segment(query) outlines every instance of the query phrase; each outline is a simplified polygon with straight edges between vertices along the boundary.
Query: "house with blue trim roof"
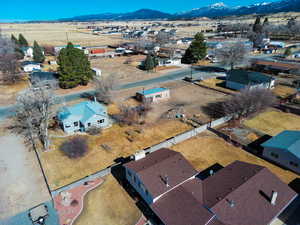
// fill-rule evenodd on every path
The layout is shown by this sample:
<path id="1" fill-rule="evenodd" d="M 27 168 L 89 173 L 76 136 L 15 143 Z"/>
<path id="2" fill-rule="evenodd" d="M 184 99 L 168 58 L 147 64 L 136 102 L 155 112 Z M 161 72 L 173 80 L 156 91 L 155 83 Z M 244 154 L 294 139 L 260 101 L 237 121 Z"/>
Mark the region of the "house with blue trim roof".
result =
<path id="1" fill-rule="evenodd" d="M 264 147 L 263 154 L 263 156 L 268 159 L 275 162 L 280 165 L 293 171 L 299 174 L 300 174 L 300 131 L 296 131 L 286 130 L 273 137 L 261 145 Z"/>
<path id="2" fill-rule="evenodd" d="M 164 100 L 166 100 L 170 98 L 170 90 L 167 88 L 159 87 L 161 88 L 154 88 L 140 91 L 136 93 L 136 98 L 141 101 L 144 102 L 148 102 L 153 103 L 158 102 Z"/>
<path id="3" fill-rule="evenodd" d="M 267 88 L 265 89 L 274 88 L 275 86 L 275 79 L 271 77 L 259 72 L 255 72 L 238 69 L 236 69 L 228 72 L 226 78 L 226 87 L 232 89 L 236 90 L 240 90 L 243 89 L 247 87 L 252 88 Z"/>
<path id="4" fill-rule="evenodd" d="M 87 101 L 68 107 L 63 107 L 58 114 L 58 119 L 62 128 L 66 133 L 71 134 L 79 131 L 83 132 L 88 130 L 91 127 L 107 128 L 111 125 L 107 111 L 105 106 L 95 101 Z"/>

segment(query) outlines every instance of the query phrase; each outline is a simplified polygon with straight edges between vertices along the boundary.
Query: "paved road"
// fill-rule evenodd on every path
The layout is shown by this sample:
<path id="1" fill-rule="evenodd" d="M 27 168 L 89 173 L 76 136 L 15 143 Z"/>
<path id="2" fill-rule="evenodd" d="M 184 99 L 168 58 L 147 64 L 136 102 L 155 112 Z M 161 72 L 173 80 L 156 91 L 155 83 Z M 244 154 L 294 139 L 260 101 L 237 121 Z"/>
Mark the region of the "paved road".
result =
<path id="1" fill-rule="evenodd" d="M 174 80 L 178 80 L 191 75 L 191 69 L 182 69 L 184 70 L 175 71 L 159 77 L 135 82 L 124 84 L 115 88 L 118 90 L 127 89 L 131 88 L 147 86 L 155 84 L 157 84 Z M 80 98 L 85 94 L 91 94 L 91 95 L 95 92 L 92 90 L 88 90 L 67 95 L 59 96 L 58 98 L 58 102 L 61 102 L 62 100 L 66 102 L 72 101 Z M 0 107 L 0 120 L 2 120 L 14 114 L 15 110 L 15 105 L 10 105 L 6 106 Z M 202 79 L 205 79 L 216 76 L 212 73 L 201 73 L 201 74 L 197 71 L 193 70 L 193 76 L 201 76 Z"/>

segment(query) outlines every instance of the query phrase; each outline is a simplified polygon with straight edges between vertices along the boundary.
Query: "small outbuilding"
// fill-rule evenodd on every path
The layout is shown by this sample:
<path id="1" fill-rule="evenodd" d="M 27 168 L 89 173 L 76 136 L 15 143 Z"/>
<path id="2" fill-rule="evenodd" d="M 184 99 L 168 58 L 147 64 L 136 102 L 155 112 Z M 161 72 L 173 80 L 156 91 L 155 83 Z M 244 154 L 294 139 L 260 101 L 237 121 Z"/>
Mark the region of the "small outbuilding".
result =
<path id="1" fill-rule="evenodd" d="M 264 147 L 263 154 L 264 157 L 297 173 L 300 174 L 300 131 L 296 131 L 286 130 L 273 137 L 261 145 Z"/>
<path id="2" fill-rule="evenodd" d="M 167 88 L 159 87 L 161 88 L 154 88 L 140 91 L 136 93 L 136 97 L 139 101 L 146 102 L 154 103 L 169 99 L 170 97 L 170 90 Z"/>
<path id="3" fill-rule="evenodd" d="M 266 88 L 266 89 L 275 87 L 275 79 L 262 73 L 243 70 L 238 69 L 236 70 L 232 70 L 227 73 L 226 80 L 226 87 L 232 89 L 236 90 L 240 90 L 246 88 L 246 87 L 253 88 Z"/>

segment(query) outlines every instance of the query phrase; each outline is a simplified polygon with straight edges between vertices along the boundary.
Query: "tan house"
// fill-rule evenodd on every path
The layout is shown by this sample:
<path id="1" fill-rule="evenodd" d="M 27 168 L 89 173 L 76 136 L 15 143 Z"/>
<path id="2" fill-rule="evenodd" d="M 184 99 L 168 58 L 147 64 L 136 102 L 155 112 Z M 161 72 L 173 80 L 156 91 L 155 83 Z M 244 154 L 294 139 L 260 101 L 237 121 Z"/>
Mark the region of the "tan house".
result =
<path id="1" fill-rule="evenodd" d="M 154 103 L 159 102 L 164 100 L 168 100 L 170 97 L 170 90 L 166 88 L 153 88 L 151 89 L 143 90 L 136 93 L 136 98 L 140 101 Z"/>

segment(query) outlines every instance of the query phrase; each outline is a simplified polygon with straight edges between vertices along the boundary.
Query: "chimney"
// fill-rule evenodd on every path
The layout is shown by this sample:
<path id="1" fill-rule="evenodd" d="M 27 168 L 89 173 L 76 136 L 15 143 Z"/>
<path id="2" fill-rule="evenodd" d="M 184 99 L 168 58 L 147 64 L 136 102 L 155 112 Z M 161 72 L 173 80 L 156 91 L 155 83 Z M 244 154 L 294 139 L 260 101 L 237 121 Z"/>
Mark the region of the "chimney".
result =
<path id="1" fill-rule="evenodd" d="M 277 196 L 278 196 L 278 192 L 274 191 L 272 191 L 271 204 L 274 205 L 276 204 Z"/>
<path id="2" fill-rule="evenodd" d="M 165 183 L 168 188 L 169 186 L 169 178 L 166 174 L 165 179 Z"/>

